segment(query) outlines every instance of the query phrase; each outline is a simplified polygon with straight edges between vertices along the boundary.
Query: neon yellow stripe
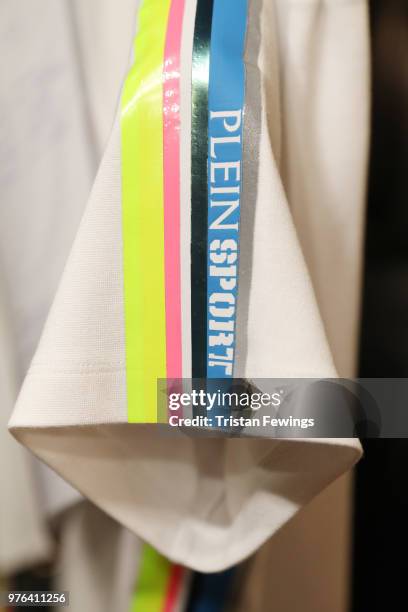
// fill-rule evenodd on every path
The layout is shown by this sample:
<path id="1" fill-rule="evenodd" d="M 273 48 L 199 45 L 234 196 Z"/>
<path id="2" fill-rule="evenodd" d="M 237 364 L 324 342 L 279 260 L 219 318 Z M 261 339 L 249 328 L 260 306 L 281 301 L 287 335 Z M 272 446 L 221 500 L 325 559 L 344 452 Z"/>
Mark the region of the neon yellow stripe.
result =
<path id="1" fill-rule="evenodd" d="M 143 548 L 139 576 L 134 594 L 132 600 L 130 612 L 162 612 L 165 602 L 166 594 L 171 568 L 171 563 L 153 548 L 146 544 Z"/>
<path id="2" fill-rule="evenodd" d="M 128 422 L 157 422 L 156 397 L 156 379 L 166 377 L 165 314 L 163 188 L 163 89 L 162 80 L 164 49 L 170 0 L 143 0 L 138 17 L 138 28 L 134 48 L 134 63 L 127 76 L 122 97 L 121 131 L 122 135 L 122 181 L 125 315 L 127 378 Z"/>

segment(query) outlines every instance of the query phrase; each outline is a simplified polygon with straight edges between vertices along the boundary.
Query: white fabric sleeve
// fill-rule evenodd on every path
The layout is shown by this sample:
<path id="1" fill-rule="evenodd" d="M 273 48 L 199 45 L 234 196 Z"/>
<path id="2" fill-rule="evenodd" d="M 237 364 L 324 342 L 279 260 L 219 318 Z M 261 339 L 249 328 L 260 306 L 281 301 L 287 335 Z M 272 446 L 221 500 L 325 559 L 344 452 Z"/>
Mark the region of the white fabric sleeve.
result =
<path id="1" fill-rule="evenodd" d="M 25 381 L 10 425 L 14 435 L 99 507 L 173 560 L 202 571 L 216 571 L 241 561 L 259 547 L 313 497 L 357 461 L 361 453 L 359 441 L 346 439 L 304 440 L 207 439 L 165 436 L 157 425 L 131 425 L 127 421 L 122 249 L 120 125 L 116 121 L 66 268 L 35 357 Z M 278 131 L 271 130 L 271 122 L 281 120 L 269 115 L 269 90 L 280 82 L 263 78 L 258 188 L 254 223 L 253 272 L 248 311 L 247 367 L 251 377 L 333 377 L 336 373 L 313 285 L 313 270 L 306 266 L 298 232 L 308 232 L 307 223 L 295 226 L 273 141 Z M 339 16 L 335 13 L 320 23 L 319 16 L 328 14 L 319 10 L 320 3 L 301 2 L 302 8 L 309 7 L 323 30 Z M 262 75 L 268 63 L 269 47 L 260 56 Z M 182 140 L 188 142 L 189 135 L 182 124 Z M 341 224 L 338 231 L 348 231 L 348 226 Z M 352 214 L 361 215 L 360 208 Z"/>

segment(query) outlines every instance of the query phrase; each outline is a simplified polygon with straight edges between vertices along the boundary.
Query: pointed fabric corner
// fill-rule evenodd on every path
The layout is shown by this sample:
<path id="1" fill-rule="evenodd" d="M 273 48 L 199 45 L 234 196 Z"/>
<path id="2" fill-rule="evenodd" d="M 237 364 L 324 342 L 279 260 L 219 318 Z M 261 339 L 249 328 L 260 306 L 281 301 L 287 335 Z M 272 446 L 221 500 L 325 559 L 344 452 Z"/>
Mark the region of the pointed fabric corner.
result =
<path id="1" fill-rule="evenodd" d="M 246 558 L 293 516 L 308 501 L 358 460 L 361 450 L 357 440 L 216 439 L 163 435 L 163 426 L 156 423 L 156 378 L 169 376 L 190 378 L 195 371 L 211 379 L 212 373 L 248 378 L 287 377 L 336 377 L 336 373 L 309 274 L 302 253 L 271 140 L 271 122 L 281 120 L 270 112 L 267 52 L 276 27 L 268 5 L 243 0 L 204 2 L 144 0 L 139 10 L 133 56 L 123 88 L 121 104 L 94 186 L 40 343 L 22 389 L 10 425 L 13 435 L 104 511 L 147 541 L 170 560 L 205 572 L 222 570 Z M 221 33 L 229 17 L 236 25 L 221 41 Z M 231 67 L 232 85 L 223 77 Z M 229 138 L 226 153 L 220 147 L 224 138 Z M 220 277 L 219 265 L 229 269 Z"/>

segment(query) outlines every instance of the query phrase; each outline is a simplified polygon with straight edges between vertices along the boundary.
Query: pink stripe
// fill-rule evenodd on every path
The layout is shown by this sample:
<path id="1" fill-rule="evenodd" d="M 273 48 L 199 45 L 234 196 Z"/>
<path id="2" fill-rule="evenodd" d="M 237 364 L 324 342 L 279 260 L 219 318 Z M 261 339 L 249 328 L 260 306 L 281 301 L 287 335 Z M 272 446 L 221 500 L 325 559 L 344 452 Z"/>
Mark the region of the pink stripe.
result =
<path id="1" fill-rule="evenodd" d="M 182 378 L 181 329 L 181 292 L 180 269 L 180 53 L 184 4 L 184 0 L 172 0 L 168 20 L 164 58 L 163 113 L 164 185 L 164 232 L 165 278 L 166 325 L 166 344 L 167 378 Z"/>
<path id="2" fill-rule="evenodd" d="M 181 589 L 184 572 L 183 568 L 179 565 L 174 565 L 172 568 L 163 609 L 163 612 L 175 612 L 176 605 L 178 601 L 179 594 Z"/>

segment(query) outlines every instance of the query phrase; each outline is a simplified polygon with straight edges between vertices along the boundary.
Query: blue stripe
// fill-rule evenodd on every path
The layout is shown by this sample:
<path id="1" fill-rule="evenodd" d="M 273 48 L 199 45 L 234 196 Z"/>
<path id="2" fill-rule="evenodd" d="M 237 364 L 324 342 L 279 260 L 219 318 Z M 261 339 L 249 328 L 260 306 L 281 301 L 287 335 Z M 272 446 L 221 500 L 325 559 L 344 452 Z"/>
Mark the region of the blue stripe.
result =
<path id="1" fill-rule="evenodd" d="M 224 571 L 210 574 L 194 573 L 192 587 L 187 607 L 187 612 L 226 612 L 230 601 L 234 585 L 234 580 L 236 573 L 236 567 Z"/>
<path id="2" fill-rule="evenodd" d="M 236 307 L 238 291 L 239 231 L 241 197 L 243 116 L 245 95 L 245 72 L 243 60 L 247 19 L 247 0 L 215 0 L 213 10 L 210 53 L 208 141 L 208 184 L 207 311 L 207 378 L 232 378 L 233 372 L 236 325 Z"/>

